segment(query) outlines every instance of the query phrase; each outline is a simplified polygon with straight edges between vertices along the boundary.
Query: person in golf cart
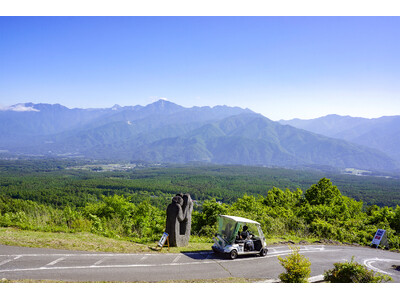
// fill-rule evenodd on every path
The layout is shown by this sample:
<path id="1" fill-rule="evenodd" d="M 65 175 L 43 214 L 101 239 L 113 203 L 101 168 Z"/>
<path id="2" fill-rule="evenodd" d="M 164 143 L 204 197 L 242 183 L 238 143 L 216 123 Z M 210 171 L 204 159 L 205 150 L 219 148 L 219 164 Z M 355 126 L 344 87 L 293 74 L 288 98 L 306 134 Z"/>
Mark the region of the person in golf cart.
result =
<path id="1" fill-rule="evenodd" d="M 244 250 L 253 251 L 254 251 L 254 243 L 252 239 L 253 235 L 252 233 L 248 231 L 248 227 L 246 224 L 244 227 L 243 225 L 243 230 L 240 235 L 241 240 L 244 241 Z M 240 240 L 237 240 L 237 242 L 240 242 Z"/>

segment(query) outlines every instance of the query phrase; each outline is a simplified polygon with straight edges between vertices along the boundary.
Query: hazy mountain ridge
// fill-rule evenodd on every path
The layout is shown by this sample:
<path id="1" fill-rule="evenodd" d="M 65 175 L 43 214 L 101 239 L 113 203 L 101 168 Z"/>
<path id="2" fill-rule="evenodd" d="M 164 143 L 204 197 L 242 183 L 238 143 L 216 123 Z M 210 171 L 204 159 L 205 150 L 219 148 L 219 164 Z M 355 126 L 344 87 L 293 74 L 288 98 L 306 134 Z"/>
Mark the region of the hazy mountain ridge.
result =
<path id="1" fill-rule="evenodd" d="M 248 109 L 224 106 L 186 108 L 165 100 L 160 100 L 146 106 L 129 106 L 123 107 L 116 105 L 110 108 L 100 109 L 70 109 L 60 105 L 38 104 L 30 103 L 18 106 L 18 110 L 0 110 L 0 124 L 8 125 L 7 129 L 0 130 L 0 150 L 7 150 L 11 153 L 42 155 L 82 156 L 92 158 L 100 158 L 180 163 L 195 162 L 207 162 L 221 164 L 236 164 L 293 167 L 311 165 L 329 166 L 337 168 L 354 168 L 376 170 L 392 170 L 397 168 L 397 162 L 379 151 L 338 139 L 331 138 L 269 120 L 269 119 Z M 330 120 L 325 126 L 334 132 L 335 128 Z"/>
<path id="2" fill-rule="evenodd" d="M 282 120 L 278 122 L 285 124 L 334 138 L 342 139 L 354 143 L 379 150 L 396 160 L 400 162 L 400 116 L 386 116 L 372 119 L 351 117 L 350 116 L 328 115 L 328 116 L 307 120 L 294 119 L 292 120 Z"/>

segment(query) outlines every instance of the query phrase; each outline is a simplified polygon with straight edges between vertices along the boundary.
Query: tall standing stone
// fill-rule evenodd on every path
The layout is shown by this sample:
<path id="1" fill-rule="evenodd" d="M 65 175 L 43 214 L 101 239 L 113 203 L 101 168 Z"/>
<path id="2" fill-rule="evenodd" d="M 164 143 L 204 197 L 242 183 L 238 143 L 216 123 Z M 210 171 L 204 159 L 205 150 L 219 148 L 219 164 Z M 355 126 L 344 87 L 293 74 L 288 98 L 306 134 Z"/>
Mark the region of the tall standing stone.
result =
<path id="1" fill-rule="evenodd" d="M 180 247 L 187 246 L 189 241 L 191 228 L 191 216 L 193 208 L 193 202 L 189 194 L 182 195 L 180 194 L 172 198 L 172 202 L 168 205 L 167 210 L 166 231 L 169 235 L 169 242 L 170 246 L 175 247 Z"/>

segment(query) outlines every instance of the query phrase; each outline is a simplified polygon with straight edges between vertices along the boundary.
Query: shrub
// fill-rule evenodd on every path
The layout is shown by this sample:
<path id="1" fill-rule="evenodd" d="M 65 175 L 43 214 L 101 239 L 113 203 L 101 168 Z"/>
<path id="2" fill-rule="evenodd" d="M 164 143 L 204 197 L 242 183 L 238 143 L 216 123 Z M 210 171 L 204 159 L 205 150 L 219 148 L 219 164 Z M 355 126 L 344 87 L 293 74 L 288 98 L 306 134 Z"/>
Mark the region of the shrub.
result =
<path id="1" fill-rule="evenodd" d="M 207 237 L 209 238 L 214 236 L 217 231 L 217 230 L 216 226 L 215 226 L 205 225 L 207 226 L 203 226 L 198 233 L 200 237 L 201 236 Z"/>
<path id="2" fill-rule="evenodd" d="M 192 216 L 192 228 L 193 232 L 197 232 L 199 235 L 212 236 L 216 231 L 218 215 L 222 214 L 222 215 L 227 213 L 227 205 L 222 203 L 217 202 L 214 198 L 210 200 L 207 200 L 203 202 L 201 213 L 194 212 Z"/>
<path id="3" fill-rule="evenodd" d="M 278 258 L 282 266 L 286 269 L 286 273 L 281 273 L 279 276 L 280 280 L 285 283 L 304 283 L 308 282 L 308 278 L 311 272 L 310 266 L 312 265 L 309 259 L 299 253 L 299 247 L 290 247 L 293 253 L 289 255 L 285 258 L 282 258 L 278 256 Z"/>
<path id="4" fill-rule="evenodd" d="M 388 238 L 389 244 L 389 248 L 392 249 L 399 249 L 400 247 L 400 236 L 392 235 L 392 236 Z"/>
<path id="5" fill-rule="evenodd" d="M 329 270 L 324 273 L 324 280 L 333 283 L 378 283 L 392 281 L 391 277 L 386 275 L 382 275 L 378 273 L 374 274 L 373 270 L 368 270 L 365 266 L 361 265 L 354 261 L 354 257 L 353 256 L 350 262 L 339 263 L 335 263 L 333 269 Z"/>

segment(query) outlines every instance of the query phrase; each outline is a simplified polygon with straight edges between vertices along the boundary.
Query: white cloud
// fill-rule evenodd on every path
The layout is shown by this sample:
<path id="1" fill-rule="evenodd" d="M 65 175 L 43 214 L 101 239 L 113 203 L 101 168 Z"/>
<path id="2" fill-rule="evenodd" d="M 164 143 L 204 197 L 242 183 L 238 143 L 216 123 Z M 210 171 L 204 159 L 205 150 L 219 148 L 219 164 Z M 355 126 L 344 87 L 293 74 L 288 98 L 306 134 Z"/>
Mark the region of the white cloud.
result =
<path id="1" fill-rule="evenodd" d="M 32 107 L 28 107 L 23 104 L 17 104 L 12 106 L 6 107 L 1 107 L 0 105 L 0 110 L 3 111 L 7 111 L 24 112 L 28 112 L 35 111 L 33 112 L 38 112 L 40 111 Z"/>

